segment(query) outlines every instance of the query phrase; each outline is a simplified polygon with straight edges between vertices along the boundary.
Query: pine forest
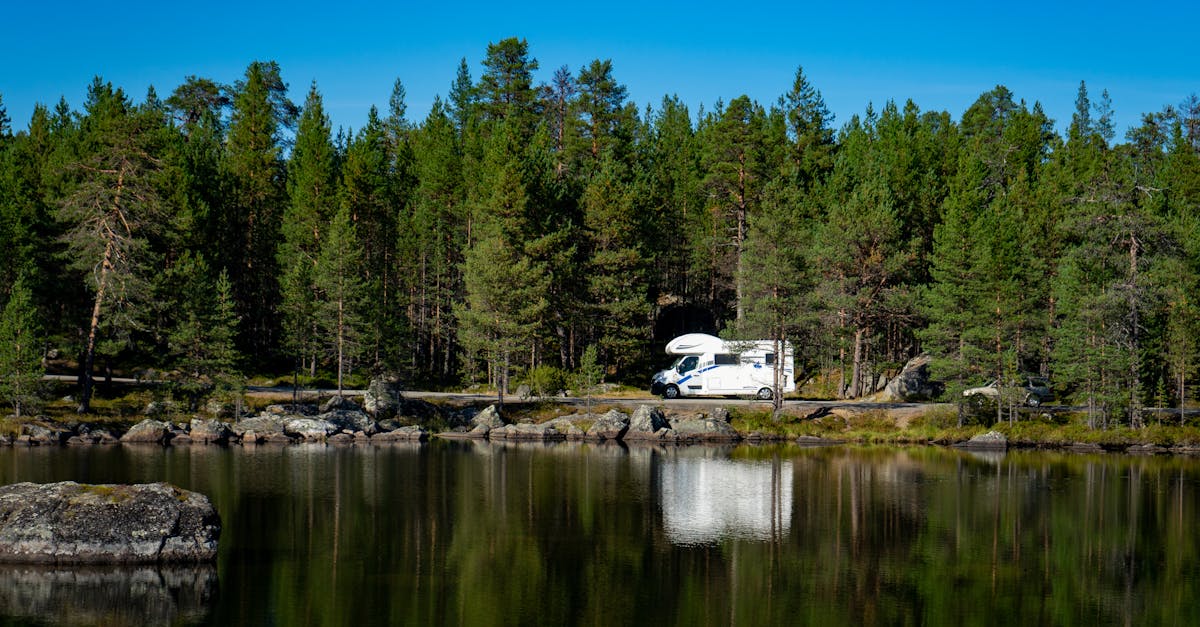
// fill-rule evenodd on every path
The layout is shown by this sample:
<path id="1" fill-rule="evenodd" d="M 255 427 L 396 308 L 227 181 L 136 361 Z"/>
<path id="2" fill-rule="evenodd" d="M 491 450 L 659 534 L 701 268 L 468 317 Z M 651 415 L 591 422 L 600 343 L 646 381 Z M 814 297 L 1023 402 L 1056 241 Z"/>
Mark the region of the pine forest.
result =
<path id="1" fill-rule="evenodd" d="M 428 112 L 413 117 L 398 79 L 386 110 L 369 109 L 360 128 L 333 128 L 315 82 L 295 101 L 277 62 L 254 61 L 232 85 L 192 75 L 167 95 L 151 89 L 140 100 L 97 76 L 78 110 L 64 100 L 37 108 L 22 130 L 0 109 L 0 397 L 20 415 L 46 368 L 64 374 L 83 373 L 77 399 L 86 411 L 93 383 L 116 373 L 157 373 L 194 405 L 212 394 L 235 393 L 249 376 L 358 385 L 368 377 L 390 373 L 412 389 L 500 388 L 532 376 L 563 377 L 599 363 L 602 379 L 643 388 L 666 362 L 665 342 L 687 331 L 791 341 L 805 394 L 831 398 L 865 397 L 916 355 L 927 353 L 946 399 L 987 380 L 1047 376 L 1062 400 L 1086 407 L 1090 426 L 1140 425 L 1143 407 L 1182 407 L 1192 403 L 1200 353 L 1200 97 L 1182 95 L 1119 135 L 1108 94 L 1081 82 L 1070 121 L 1049 119 L 1039 104 L 998 85 L 961 112 L 922 111 L 917 103 L 889 101 L 837 122 L 800 67 L 774 103 L 741 96 L 694 110 L 671 95 L 650 106 L 632 103 L 610 60 L 558 68 L 546 85 L 534 82 L 540 66 L 525 39 L 490 43 L 479 67 L 462 62 Z"/>

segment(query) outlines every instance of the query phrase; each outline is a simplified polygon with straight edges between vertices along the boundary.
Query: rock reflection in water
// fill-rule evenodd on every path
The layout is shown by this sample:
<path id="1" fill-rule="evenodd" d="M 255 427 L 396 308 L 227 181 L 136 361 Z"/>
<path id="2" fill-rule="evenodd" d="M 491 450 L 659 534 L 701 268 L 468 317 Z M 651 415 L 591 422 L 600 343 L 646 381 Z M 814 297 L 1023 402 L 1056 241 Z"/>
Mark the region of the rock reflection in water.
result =
<path id="1" fill-rule="evenodd" d="M 688 545 L 713 543 L 728 539 L 743 539 L 767 541 L 781 538 L 790 529 L 793 494 L 793 471 L 791 461 L 735 461 L 721 458 L 681 456 L 663 461 L 659 469 L 659 482 L 665 530 L 668 538 L 676 544 Z"/>
<path id="2" fill-rule="evenodd" d="M 23 617 L 58 625 L 152 625 L 198 623 L 206 618 L 217 593 L 218 581 L 216 569 L 212 565 L 145 567 L 74 567 L 0 564 L 0 616 Z"/>

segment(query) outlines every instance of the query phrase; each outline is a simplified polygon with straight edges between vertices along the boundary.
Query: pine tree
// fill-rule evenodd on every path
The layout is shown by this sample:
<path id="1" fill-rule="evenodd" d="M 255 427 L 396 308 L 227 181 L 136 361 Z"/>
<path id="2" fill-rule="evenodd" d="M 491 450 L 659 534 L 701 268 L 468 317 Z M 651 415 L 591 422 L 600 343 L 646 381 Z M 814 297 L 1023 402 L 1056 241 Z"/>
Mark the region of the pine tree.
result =
<path id="1" fill-rule="evenodd" d="M 803 346 L 816 325 L 815 309 L 810 301 L 813 274 L 807 264 L 805 252 L 809 247 L 813 230 L 812 217 L 804 213 L 801 194 L 780 178 L 767 185 L 760 213 L 750 227 L 746 242 L 747 261 L 742 268 L 743 275 L 745 314 L 738 322 L 736 330 L 741 339 L 771 339 L 775 344 L 777 357 L 773 366 L 773 409 L 777 420 L 783 405 L 784 359 L 786 345 Z M 794 349 L 795 355 L 802 352 Z"/>
<path id="2" fill-rule="evenodd" d="M 520 136 L 527 138 L 531 135 L 538 116 L 540 103 L 533 85 L 533 72 L 538 69 L 538 61 L 529 56 L 528 44 L 525 39 L 507 38 L 488 45 L 486 57 L 483 63 L 485 70 L 480 79 L 478 90 L 484 117 L 490 121 L 505 120 Z"/>
<path id="3" fill-rule="evenodd" d="M 348 208 L 344 206 L 335 215 L 327 230 L 328 237 L 324 242 L 315 270 L 314 283 L 321 292 L 318 314 L 319 326 L 330 355 L 333 357 L 337 376 L 337 386 L 339 397 L 343 392 L 345 375 L 349 373 L 355 360 L 364 354 L 364 336 L 366 332 L 363 312 L 366 289 L 360 278 L 362 274 L 362 259 L 361 246 Z"/>
<path id="4" fill-rule="evenodd" d="M 627 91 L 624 85 L 618 84 L 612 74 L 612 60 L 596 60 L 580 71 L 577 81 L 578 96 L 576 108 L 582 117 L 579 126 L 579 145 L 575 152 L 583 152 L 576 159 L 584 157 L 585 162 L 591 164 L 587 171 L 598 171 L 603 152 L 613 150 L 614 157 L 623 160 L 628 152 L 628 145 L 632 138 L 628 136 L 630 117 L 634 114 L 624 105 Z"/>
<path id="5" fill-rule="evenodd" d="M 297 108 L 286 98 L 286 85 L 280 80 L 278 64 L 256 61 L 247 67 L 245 79 L 235 84 L 232 117 L 226 142 L 225 175 L 229 178 L 231 187 L 227 195 L 221 224 L 223 257 L 216 264 L 230 271 L 242 321 L 239 344 L 254 360 L 265 360 L 274 346 L 278 330 L 274 313 L 278 300 L 278 279 L 276 247 L 283 210 L 287 203 L 280 137 L 281 128 L 292 125 Z"/>
<path id="6" fill-rule="evenodd" d="M 146 126 L 157 122 L 144 116 L 135 116 L 123 94 L 97 78 L 90 91 L 85 131 L 94 143 L 94 152 L 77 166 L 83 177 L 72 194 L 63 201 L 59 211 L 59 219 L 69 227 L 64 238 L 74 261 L 72 266 L 86 276 L 92 295 L 92 305 L 81 357 L 81 390 L 78 412 L 89 412 L 92 393 L 92 372 L 97 352 L 115 352 L 112 347 L 136 326 L 147 291 L 145 266 L 150 262 L 146 234 L 160 222 L 161 200 L 152 180 L 158 165 L 147 146 L 152 130 Z M 107 347 L 100 343 L 107 338 L 111 344 Z"/>
<path id="7" fill-rule="evenodd" d="M 504 240 L 500 233 L 494 232 L 486 235 L 468 250 L 463 269 L 466 298 L 456 315 L 459 321 L 459 340 L 469 354 L 486 359 L 491 380 L 495 383 L 501 406 L 507 392 L 511 370 L 519 352 L 531 345 L 546 309 L 546 293 L 549 288 L 549 279 L 545 270 Z"/>
<path id="8" fill-rule="evenodd" d="M 868 376 L 872 360 L 871 349 L 875 336 L 896 318 L 907 311 L 912 290 L 907 280 L 912 271 L 917 251 L 916 242 L 906 238 L 890 191 L 877 169 L 867 168 L 865 177 L 829 197 L 827 217 L 818 229 L 812 252 L 811 266 L 820 270 L 822 281 L 818 290 L 828 317 L 842 343 L 839 360 L 844 366 L 848 349 L 851 368 L 849 381 L 840 386 L 846 396 L 856 397 L 869 392 Z M 854 168 L 850 161 L 839 161 L 839 168 Z M 841 160 L 849 160 L 854 152 L 842 154 Z"/>
<path id="9" fill-rule="evenodd" d="M 303 109 L 295 142 L 289 162 L 287 187 L 289 202 L 285 207 L 281 225 L 282 240 L 279 245 L 277 264 L 282 269 L 280 310 L 284 317 L 283 335 L 284 345 L 296 358 L 297 373 L 308 363 L 311 372 L 315 368 L 319 350 L 314 341 L 312 307 L 317 298 L 316 286 L 312 284 L 312 276 L 323 246 L 324 230 L 337 206 L 339 192 L 335 168 L 335 150 L 332 142 L 330 122 L 323 108 L 323 102 L 314 82 L 311 87 Z"/>
<path id="10" fill-rule="evenodd" d="M 396 255 L 401 213 L 394 193 L 391 158 L 388 153 L 388 138 L 383 124 L 373 106 L 368 115 L 368 122 L 355 136 L 348 149 L 342 169 L 341 202 L 354 226 L 358 244 L 361 248 L 360 268 L 364 298 L 370 307 L 359 312 L 363 317 L 365 336 L 360 338 L 371 368 L 377 372 L 396 368 L 402 344 L 400 320 L 408 308 L 400 303 Z"/>
<path id="11" fill-rule="evenodd" d="M 535 365 L 536 348 L 535 344 L 547 307 L 547 294 L 551 286 L 551 272 L 539 258 L 539 250 L 529 250 L 547 241 L 538 234 L 539 224 L 533 217 L 528 184 L 524 176 L 521 146 L 518 142 L 519 129 L 506 121 L 496 129 L 489 146 L 488 164 L 491 175 L 488 182 L 492 190 L 476 230 L 477 234 L 466 253 L 462 271 L 465 297 L 456 314 L 459 324 L 459 341 L 474 359 L 485 358 L 489 369 L 489 380 L 497 385 L 501 404 L 507 388 L 510 371 L 519 350 L 528 348 L 529 359 L 516 359 L 520 363 Z"/>
<path id="12" fill-rule="evenodd" d="M 744 287 L 740 281 L 746 274 L 740 270 L 745 262 L 744 243 L 752 217 L 760 201 L 763 187 L 769 178 L 764 153 L 764 134 L 765 114 L 762 108 L 744 95 L 733 100 L 720 112 L 707 135 L 703 164 L 706 174 L 703 185 L 708 189 L 712 222 L 708 249 L 712 262 L 710 296 L 714 304 L 729 298 L 723 293 L 728 285 L 732 288 L 732 308 L 735 319 L 740 320 L 744 314 Z"/>
<path id="13" fill-rule="evenodd" d="M 464 191 L 462 157 L 454 125 L 441 101 L 437 99 L 422 127 L 413 133 L 414 161 L 418 183 L 414 192 L 412 216 L 409 223 L 407 240 L 402 237 L 399 257 L 415 265 L 415 271 L 402 279 L 408 287 L 413 310 L 409 318 L 414 334 L 413 367 L 435 378 L 447 379 L 453 372 L 454 332 L 452 311 L 454 302 L 461 296 L 460 266 L 467 239 L 468 218 Z"/>
<path id="14" fill-rule="evenodd" d="M 660 110 L 652 117 L 647 162 L 635 172 L 642 193 L 638 195 L 638 203 L 646 215 L 644 240 L 656 244 L 646 251 L 650 258 L 652 292 L 682 303 L 701 301 L 706 294 L 699 266 L 692 263 L 692 251 L 706 249 L 705 228 L 708 214 L 702 210 L 704 194 L 697 141 L 688 110 L 677 98 L 664 98 Z"/>
<path id="15" fill-rule="evenodd" d="M 591 317 L 603 361 L 619 369 L 634 362 L 644 351 L 650 307 L 644 257 L 640 240 L 640 222 L 629 187 L 623 182 L 622 167 L 609 154 L 602 159 L 601 169 L 584 190 L 582 201 L 587 241 L 587 299 L 596 314 Z"/>
<path id="16" fill-rule="evenodd" d="M 32 300 L 32 294 L 23 276 L 12 285 L 0 316 L 0 397 L 11 403 L 16 418 L 20 419 L 27 412 L 37 406 L 37 392 L 44 370 L 41 363 L 42 355 L 39 344 L 40 331 L 37 312 Z"/>

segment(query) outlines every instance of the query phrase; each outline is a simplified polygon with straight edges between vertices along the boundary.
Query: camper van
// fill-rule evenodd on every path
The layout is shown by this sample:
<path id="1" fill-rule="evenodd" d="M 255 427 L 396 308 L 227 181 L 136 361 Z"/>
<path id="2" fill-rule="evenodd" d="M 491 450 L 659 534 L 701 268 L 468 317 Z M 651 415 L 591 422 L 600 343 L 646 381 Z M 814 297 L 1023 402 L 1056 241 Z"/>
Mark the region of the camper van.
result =
<path id="1" fill-rule="evenodd" d="M 666 347 L 666 353 L 679 356 L 669 368 L 654 374 L 651 385 L 651 393 L 670 399 L 691 396 L 753 396 L 762 400 L 772 400 L 776 358 L 775 342 L 768 340 L 728 341 L 706 334 L 686 334 L 671 340 Z M 795 391 L 793 356 L 791 345 L 785 342 L 782 366 L 782 393 Z"/>

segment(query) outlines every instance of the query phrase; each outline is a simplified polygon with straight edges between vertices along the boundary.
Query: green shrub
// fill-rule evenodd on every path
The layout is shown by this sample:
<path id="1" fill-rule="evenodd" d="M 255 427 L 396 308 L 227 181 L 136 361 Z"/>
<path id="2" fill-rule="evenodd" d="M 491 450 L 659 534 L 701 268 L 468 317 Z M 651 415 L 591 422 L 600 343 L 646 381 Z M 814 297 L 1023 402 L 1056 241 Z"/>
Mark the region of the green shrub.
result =
<path id="1" fill-rule="evenodd" d="M 568 387 L 569 374 L 563 370 L 549 365 L 540 365 L 527 370 L 522 382 L 529 386 L 532 394 L 539 397 L 556 395 Z"/>

